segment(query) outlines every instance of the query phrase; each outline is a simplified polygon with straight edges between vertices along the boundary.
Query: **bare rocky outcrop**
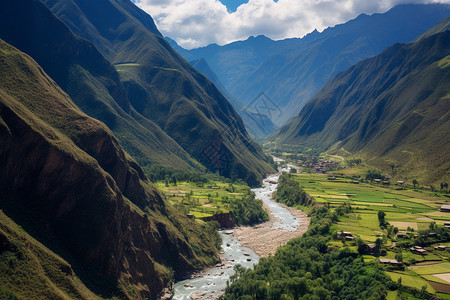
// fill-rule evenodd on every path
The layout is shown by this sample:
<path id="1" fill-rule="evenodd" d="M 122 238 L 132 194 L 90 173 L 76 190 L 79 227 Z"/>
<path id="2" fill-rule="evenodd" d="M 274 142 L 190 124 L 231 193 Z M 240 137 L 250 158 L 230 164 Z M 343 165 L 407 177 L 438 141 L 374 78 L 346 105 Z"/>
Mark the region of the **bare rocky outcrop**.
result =
<path id="1" fill-rule="evenodd" d="M 235 224 L 230 214 L 231 213 L 221 213 L 217 214 L 214 214 L 214 215 L 210 217 L 206 217 L 200 218 L 204 221 L 215 221 L 219 223 L 220 228 L 225 229 L 232 228 L 236 225 Z"/>

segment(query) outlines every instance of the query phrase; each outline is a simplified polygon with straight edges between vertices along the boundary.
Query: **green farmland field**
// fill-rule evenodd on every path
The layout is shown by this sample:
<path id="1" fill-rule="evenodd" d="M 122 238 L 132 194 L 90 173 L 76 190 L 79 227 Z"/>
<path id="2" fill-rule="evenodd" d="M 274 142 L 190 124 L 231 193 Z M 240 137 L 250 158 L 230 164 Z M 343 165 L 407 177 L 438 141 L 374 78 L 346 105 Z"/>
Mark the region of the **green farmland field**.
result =
<path id="1" fill-rule="evenodd" d="M 404 270 L 393 270 L 386 265 L 386 273 L 396 283 L 401 276 L 402 285 L 420 290 L 425 286 L 428 293 L 436 294 L 436 291 L 431 284 L 448 284 L 446 274 L 450 272 L 450 251 L 433 251 L 433 245 L 429 247 L 426 255 L 413 254 L 408 247 L 391 249 L 402 239 L 387 238 L 387 228 L 380 228 L 378 217 L 379 210 L 385 212 L 385 220 L 391 225 L 398 228 L 401 233 L 409 233 L 409 238 L 402 241 L 414 245 L 413 235 L 429 229 L 432 222 L 442 226 L 445 221 L 450 220 L 450 213 L 439 212 L 440 205 L 449 204 L 449 199 L 433 197 L 428 194 L 410 190 L 401 189 L 397 186 L 387 186 L 365 183 L 354 184 L 351 179 L 339 177 L 332 181 L 328 180 L 329 175 L 309 174 L 292 174 L 293 178 L 302 186 L 306 193 L 314 197 L 318 203 L 326 203 L 332 206 L 338 206 L 344 203 L 349 203 L 353 208 L 352 212 L 341 217 L 334 229 L 338 231 L 348 231 L 360 238 L 365 243 L 374 243 L 379 238 L 383 240 L 383 245 L 386 250 L 382 258 L 396 259 L 399 251 L 402 255 L 402 259 L 406 266 Z M 354 241 L 335 240 L 328 246 L 335 247 L 344 246 L 353 249 L 357 248 Z M 364 255 L 364 261 L 373 262 L 379 259 L 370 255 Z M 450 298 L 448 294 L 438 293 L 441 298 Z M 395 299 L 396 295 L 392 292 L 387 298 Z M 450 241 L 439 244 L 450 246 Z"/>
<path id="2" fill-rule="evenodd" d="M 450 218 L 450 213 L 442 213 L 437 209 L 448 200 L 409 190 L 397 190 L 398 186 L 385 186 L 365 183 L 353 184 L 351 180 L 337 177 L 337 180 L 331 181 L 327 180 L 328 176 L 316 174 L 299 174 L 294 175 L 296 179 L 307 193 L 312 196 L 320 203 L 329 203 L 332 205 L 338 205 L 346 202 L 351 204 L 355 213 L 344 219 L 339 223 L 339 228 L 346 231 L 351 231 L 361 237 L 365 242 L 374 242 L 377 237 L 382 233 L 378 225 L 378 220 L 377 213 L 381 210 L 386 213 L 386 221 L 399 228 L 401 232 L 409 227 L 415 230 L 422 230 L 427 228 L 432 221 L 442 225 L 446 217 Z"/>

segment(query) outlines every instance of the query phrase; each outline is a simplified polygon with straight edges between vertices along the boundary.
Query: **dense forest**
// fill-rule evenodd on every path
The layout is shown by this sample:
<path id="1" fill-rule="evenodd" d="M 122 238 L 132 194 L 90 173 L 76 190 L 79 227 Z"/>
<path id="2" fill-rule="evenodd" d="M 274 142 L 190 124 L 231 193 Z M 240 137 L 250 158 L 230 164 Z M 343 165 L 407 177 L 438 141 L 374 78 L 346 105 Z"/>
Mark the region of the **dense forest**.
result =
<path id="1" fill-rule="evenodd" d="M 306 194 L 304 190 L 300 187 L 299 183 L 293 179 L 291 174 L 284 173 L 280 176 L 279 181 L 279 185 L 278 185 L 276 193 L 274 193 L 276 201 L 283 203 L 289 206 L 301 205 L 302 206 L 309 206 L 314 203 L 314 199 Z"/>
<path id="2" fill-rule="evenodd" d="M 292 240 L 286 245 L 279 248 L 275 255 L 260 260 L 259 264 L 255 266 L 254 270 L 248 270 L 237 267 L 237 273 L 231 278 L 231 284 L 227 287 L 224 299 L 374 299 L 385 299 L 389 288 L 395 289 L 396 285 L 379 269 L 373 263 L 367 263 L 356 253 L 346 248 L 335 250 L 327 246 L 332 236 L 331 231 L 333 220 L 337 220 L 339 216 L 346 213 L 346 208 L 334 211 L 326 207 L 321 207 L 314 211 L 311 220 L 311 227 L 303 237 Z"/>

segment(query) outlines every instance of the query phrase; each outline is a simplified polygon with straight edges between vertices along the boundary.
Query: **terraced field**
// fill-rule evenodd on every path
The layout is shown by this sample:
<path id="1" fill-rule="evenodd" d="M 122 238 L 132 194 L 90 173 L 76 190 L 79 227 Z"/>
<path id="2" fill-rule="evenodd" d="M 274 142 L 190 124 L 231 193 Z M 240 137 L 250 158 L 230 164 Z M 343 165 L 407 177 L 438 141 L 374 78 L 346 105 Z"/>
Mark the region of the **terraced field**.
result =
<path id="1" fill-rule="evenodd" d="M 334 181 L 327 180 L 327 176 L 315 174 L 299 174 L 295 176 L 307 193 L 315 198 L 318 202 L 336 205 L 347 202 L 351 204 L 354 209 L 354 214 L 342 221 L 338 226 L 346 231 L 351 231 L 359 235 L 365 242 L 373 242 L 382 232 L 379 227 L 377 213 L 381 210 L 386 213 L 386 220 L 392 225 L 399 228 L 400 231 L 406 231 L 408 227 L 414 229 L 415 231 L 427 229 L 432 221 L 442 226 L 445 221 L 450 221 L 450 213 L 444 213 L 439 211 L 439 207 L 443 204 L 449 203 L 450 201 L 444 198 L 438 198 L 419 192 L 408 190 L 398 190 L 399 186 L 385 186 L 365 183 L 355 184 L 351 180 L 337 177 Z"/>
<path id="2" fill-rule="evenodd" d="M 445 221 L 450 221 L 450 213 L 440 212 L 439 209 L 441 205 L 450 203 L 449 199 L 444 197 L 440 198 L 416 191 L 400 189 L 399 185 L 387 186 L 365 183 L 354 184 L 353 180 L 338 177 L 334 180 L 328 180 L 328 176 L 315 174 L 292 174 L 307 193 L 312 196 L 320 203 L 327 203 L 334 207 L 344 203 L 350 203 L 354 211 L 341 219 L 337 226 L 337 230 L 348 231 L 362 239 L 366 243 L 375 243 L 377 238 L 383 239 L 386 255 L 382 258 L 396 259 L 400 250 L 403 261 L 406 265 L 405 269 L 394 270 L 387 268 L 386 272 L 395 283 L 401 278 L 402 285 L 411 287 L 421 290 L 424 285 L 427 291 L 446 299 L 450 298 L 450 251 L 434 251 L 431 244 L 426 255 L 413 254 L 408 248 L 391 248 L 402 239 L 387 238 L 387 230 L 379 227 L 378 210 L 386 213 L 385 220 L 391 225 L 398 228 L 400 233 L 408 233 L 410 237 L 414 234 L 418 234 L 430 228 L 430 224 L 435 223 L 442 226 Z M 335 247 L 346 246 L 353 250 L 357 249 L 355 242 L 344 242 L 336 240 L 329 245 Z M 369 255 L 364 255 L 365 262 L 377 261 L 376 257 Z M 402 241 L 415 245 L 414 239 L 407 238 Z M 390 293 L 389 298 L 395 299 L 396 295 Z M 450 246 L 450 241 L 439 245 Z"/>

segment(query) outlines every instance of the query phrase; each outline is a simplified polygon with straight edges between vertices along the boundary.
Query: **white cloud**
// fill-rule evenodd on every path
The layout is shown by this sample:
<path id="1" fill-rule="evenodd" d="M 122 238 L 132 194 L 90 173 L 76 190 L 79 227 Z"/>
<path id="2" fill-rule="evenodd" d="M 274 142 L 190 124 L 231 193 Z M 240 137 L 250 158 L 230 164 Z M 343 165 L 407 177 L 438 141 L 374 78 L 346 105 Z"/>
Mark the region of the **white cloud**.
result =
<path id="1" fill-rule="evenodd" d="M 238 7 L 236 11 L 232 13 L 228 12 L 226 7 L 217 0 L 137 0 L 136 4 L 152 16 L 161 32 L 177 41 L 182 47 L 189 48 L 204 46 L 211 43 L 225 44 L 233 41 L 245 39 L 249 36 L 263 34 L 273 39 L 281 39 L 291 37 L 300 37 L 316 29 L 321 31 L 327 27 L 342 23 L 363 13 L 371 14 L 377 12 L 383 12 L 398 4 L 405 3 L 420 3 L 441 2 L 450 3 L 450 0 L 318 0 L 280 0 L 276 3 L 272 0 L 252 0 Z"/>

